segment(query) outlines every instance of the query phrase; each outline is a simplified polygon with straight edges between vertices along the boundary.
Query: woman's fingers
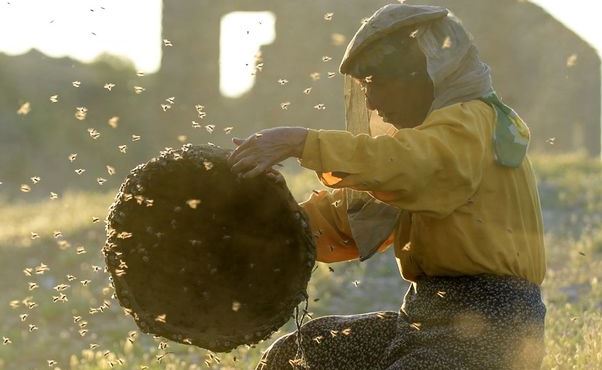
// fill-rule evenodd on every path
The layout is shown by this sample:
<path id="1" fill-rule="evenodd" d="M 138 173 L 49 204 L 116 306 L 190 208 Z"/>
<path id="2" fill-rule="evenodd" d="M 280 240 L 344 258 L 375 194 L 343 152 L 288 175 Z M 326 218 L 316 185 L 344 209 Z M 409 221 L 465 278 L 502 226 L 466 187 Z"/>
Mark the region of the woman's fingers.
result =
<path id="1" fill-rule="evenodd" d="M 228 158 L 228 162 L 231 164 L 236 163 L 235 158 L 238 159 L 240 153 L 251 146 L 251 142 L 255 136 L 256 135 L 251 135 L 250 137 L 244 140 L 242 139 L 237 138 L 233 138 L 232 140 L 237 146 L 230 154 Z"/>
<path id="2" fill-rule="evenodd" d="M 279 183 L 283 183 L 286 181 L 285 180 L 282 174 L 273 168 L 271 168 L 266 171 L 266 176 L 274 181 L 274 182 Z"/>
<path id="3" fill-rule="evenodd" d="M 244 157 L 235 163 L 231 168 L 231 172 L 235 173 L 235 174 L 239 173 L 243 173 L 248 171 L 252 169 L 256 166 L 258 165 L 258 161 L 252 156 L 246 156 L 248 157 Z"/>
<path id="4" fill-rule="evenodd" d="M 235 153 L 234 152 L 229 156 L 227 160 L 229 164 L 233 167 L 234 164 L 237 163 L 243 159 L 249 157 L 253 157 L 256 161 L 260 158 L 257 158 L 255 151 L 251 148 L 246 148 L 248 149 L 242 149 Z"/>
<path id="5" fill-rule="evenodd" d="M 265 172 L 268 167 L 270 167 L 265 164 L 261 163 L 259 163 L 252 169 L 243 174 L 242 177 L 247 179 L 255 177 Z"/>

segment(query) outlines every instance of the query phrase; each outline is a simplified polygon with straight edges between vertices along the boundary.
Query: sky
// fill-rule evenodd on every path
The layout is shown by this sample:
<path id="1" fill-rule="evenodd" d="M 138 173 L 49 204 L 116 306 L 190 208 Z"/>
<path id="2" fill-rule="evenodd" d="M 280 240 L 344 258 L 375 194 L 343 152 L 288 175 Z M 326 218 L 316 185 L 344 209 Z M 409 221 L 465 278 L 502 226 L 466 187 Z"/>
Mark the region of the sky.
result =
<path id="1" fill-rule="evenodd" d="M 0 52 L 12 55 L 23 54 L 33 47 L 52 57 L 68 56 L 87 62 L 91 61 L 101 53 L 106 52 L 122 56 L 131 60 L 138 71 L 149 73 L 157 71 L 160 66 L 162 40 L 161 35 L 161 0 L 0 0 Z M 227 40 L 240 40 L 239 44 L 232 48 L 221 52 L 222 76 L 232 75 L 231 81 L 221 77 L 220 88 L 224 95 L 233 97 L 243 93 L 252 86 L 254 78 L 244 66 L 251 60 L 261 44 L 270 44 L 274 38 L 274 20 L 270 13 L 262 12 L 251 15 L 247 20 L 240 14 L 230 14 L 222 19 L 221 45 L 234 45 Z M 602 0 L 532 0 L 540 5 L 597 49 L 602 56 L 602 36 L 598 18 L 602 11 Z M 253 39 L 242 33 L 244 29 L 249 29 L 251 20 L 255 29 Z"/>

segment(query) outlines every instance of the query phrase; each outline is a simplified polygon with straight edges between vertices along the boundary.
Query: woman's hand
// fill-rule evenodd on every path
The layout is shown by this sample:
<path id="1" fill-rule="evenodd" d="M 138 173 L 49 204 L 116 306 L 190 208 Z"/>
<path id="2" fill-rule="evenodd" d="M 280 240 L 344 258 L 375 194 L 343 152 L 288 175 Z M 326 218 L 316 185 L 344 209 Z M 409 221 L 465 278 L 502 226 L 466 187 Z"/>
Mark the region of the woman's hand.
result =
<path id="1" fill-rule="evenodd" d="M 239 146 L 230 154 L 228 159 L 232 172 L 240 175 L 244 178 L 251 178 L 271 170 L 272 166 L 290 157 L 301 157 L 308 129 L 300 127 L 277 127 L 263 130 L 250 136 L 244 140 L 237 138 L 233 138 L 233 143 Z"/>

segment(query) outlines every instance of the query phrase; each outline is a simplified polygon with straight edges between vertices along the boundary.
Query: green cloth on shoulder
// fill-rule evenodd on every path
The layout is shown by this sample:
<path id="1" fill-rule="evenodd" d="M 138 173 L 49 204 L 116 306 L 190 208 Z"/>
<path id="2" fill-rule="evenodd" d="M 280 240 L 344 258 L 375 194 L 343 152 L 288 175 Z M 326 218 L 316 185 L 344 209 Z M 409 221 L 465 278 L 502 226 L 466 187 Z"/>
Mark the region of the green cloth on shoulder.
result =
<path id="1" fill-rule="evenodd" d="M 493 132 L 493 141 L 496 161 L 501 165 L 514 168 L 519 167 L 527 153 L 530 137 L 530 132 L 527 125 L 514 110 L 502 102 L 495 92 L 494 92 L 479 99 L 492 106 L 496 114 L 496 126 Z"/>

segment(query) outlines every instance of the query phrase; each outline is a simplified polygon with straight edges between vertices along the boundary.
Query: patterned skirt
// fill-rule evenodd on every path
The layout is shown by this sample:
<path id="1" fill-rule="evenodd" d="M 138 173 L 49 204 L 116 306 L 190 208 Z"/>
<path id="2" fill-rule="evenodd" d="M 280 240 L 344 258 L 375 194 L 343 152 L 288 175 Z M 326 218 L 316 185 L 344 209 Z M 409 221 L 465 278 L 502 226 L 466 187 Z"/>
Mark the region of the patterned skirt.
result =
<path id="1" fill-rule="evenodd" d="M 324 316 L 309 321 L 300 327 L 301 338 L 297 338 L 297 331 L 278 338 L 263 355 L 255 370 L 288 369 L 294 368 L 323 370 L 434 369 L 539 369 L 544 355 L 544 321 L 546 309 L 542 300 L 539 286 L 520 278 L 508 276 L 478 275 L 455 277 L 425 277 L 412 284 L 406 293 L 399 312 L 390 311 L 376 312 L 354 315 L 338 315 Z M 299 339 L 302 346 L 303 357 L 298 356 Z"/>

